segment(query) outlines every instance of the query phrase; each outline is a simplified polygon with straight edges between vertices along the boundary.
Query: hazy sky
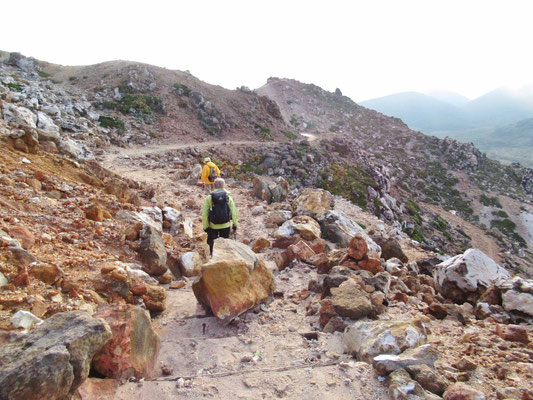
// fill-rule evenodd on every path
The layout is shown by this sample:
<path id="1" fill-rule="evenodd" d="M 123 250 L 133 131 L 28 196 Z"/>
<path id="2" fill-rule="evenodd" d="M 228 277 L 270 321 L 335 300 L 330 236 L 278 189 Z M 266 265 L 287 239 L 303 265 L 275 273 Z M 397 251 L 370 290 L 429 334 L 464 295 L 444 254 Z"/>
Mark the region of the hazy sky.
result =
<path id="1" fill-rule="evenodd" d="M 407 90 L 426 92 L 435 89 L 452 90 L 473 98 L 501 86 L 516 86 L 532 82 L 533 54 L 531 50 L 533 1 L 492 0 L 415 0 L 315 1 L 311 0 L 173 1 L 124 1 L 114 0 L 100 1 L 8 0 L 0 5 L 2 33 L 0 37 L 0 50 L 19 52 L 46 61 L 67 65 L 84 65 L 119 59 L 139 61 L 172 69 L 187 70 L 204 81 L 232 89 L 243 84 L 254 89 L 264 84 L 269 76 L 285 77 L 316 84 L 332 92 L 337 86 L 355 102 Z"/>

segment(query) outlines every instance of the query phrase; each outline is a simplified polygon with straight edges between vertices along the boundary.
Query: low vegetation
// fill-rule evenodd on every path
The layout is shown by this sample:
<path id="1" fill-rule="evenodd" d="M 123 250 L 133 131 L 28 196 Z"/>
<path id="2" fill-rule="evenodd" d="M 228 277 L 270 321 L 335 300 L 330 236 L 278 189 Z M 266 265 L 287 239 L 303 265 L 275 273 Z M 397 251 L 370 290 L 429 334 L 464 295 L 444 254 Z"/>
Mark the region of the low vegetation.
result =
<path id="1" fill-rule="evenodd" d="M 345 163 L 333 163 L 329 168 L 321 174 L 322 180 L 321 187 L 336 195 L 339 195 L 348 199 L 362 208 L 366 209 L 367 203 L 368 185 L 376 189 L 378 186 L 375 181 L 371 178 L 367 172 L 357 165 Z"/>
<path id="2" fill-rule="evenodd" d="M 114 128 L 120 130 L 124 130 L 125 128 L 123 121 L 115 117 L 111 116 L 109 116 L 101 115 L 99 118 L 99 122 L 102 127 L 107 128 Z"/>

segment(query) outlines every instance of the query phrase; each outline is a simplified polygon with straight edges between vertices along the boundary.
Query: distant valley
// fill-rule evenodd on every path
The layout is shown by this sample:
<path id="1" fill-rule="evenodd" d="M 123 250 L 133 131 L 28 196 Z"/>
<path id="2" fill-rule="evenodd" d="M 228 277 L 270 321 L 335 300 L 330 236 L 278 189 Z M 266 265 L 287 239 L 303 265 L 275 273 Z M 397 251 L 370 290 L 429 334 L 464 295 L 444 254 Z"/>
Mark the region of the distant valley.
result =
<path id="1" fill-rule="evenodd" d="M 516 91 L 505 89 L 497 89 L 473 100 L 452 92 L 435 92 L 428 94 L 413 92 L 405 92 L 361 102 L 363 106 L 403 120 L 412 129 L 443 138 L 447 136 L 463 142 L 472 142 L 481 150 L 491 157 L 506 163 L 518 162 L 527 167 L 533 167 L 533 158 L 531 154 L 533 147 L 533 86 L 528 86 Z"/>

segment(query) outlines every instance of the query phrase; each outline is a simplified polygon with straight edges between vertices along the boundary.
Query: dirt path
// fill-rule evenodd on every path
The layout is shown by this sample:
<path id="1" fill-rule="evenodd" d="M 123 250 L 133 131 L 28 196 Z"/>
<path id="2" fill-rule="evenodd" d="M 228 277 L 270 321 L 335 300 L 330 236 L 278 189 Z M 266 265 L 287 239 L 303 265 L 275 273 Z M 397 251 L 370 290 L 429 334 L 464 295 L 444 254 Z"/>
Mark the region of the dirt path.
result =
<path id="1" fill-rule="evenodd" d="M 192 399 L 209 398 L 225 398 L 246 399 L 273 398 L 304 399 L 312 398 L 329 399 L 347 398 L 358 399 L 388 399 L 385 386 L 378 381 L 370 364 L 357 362 L 343 353 L 341 336 L 317 332 L 313 328 L 318 317 L 307 315 L 310 302 L 317 302 L 316 294 L 305 299 L 309 281 L 317 276 L 316 272 L 301 264 L 282 272 L 274 271 L 277 294 L 272 302 L 244 315 L 227 327 L 220 325 L 215 318 L 206 316 L 193 295 L 190 282 L 180 290 L 168 290 L 167 310 L 153 320 L 161 339 L 161 348 L 158 365 L 166 365 L 173 373 L 165 377 L 160 370 L 154 379 L 141 382 L 127 382 L 119 387 L 113 399 L 172 399 L 182 395 Z M 201 187 L 170 179 L 171 169 L 140 169 L 120 162 L 120 167 L 113 167 L 114 158 L 108 158 L 105 165 L 126 177 L 147 182 L 158 187 L 157 201 L 180 206 L 183 213 L 194 221 L 196 233 L 201 231 L 200 207 L 206 194 Z M 274 208 L 252 198 L 250 190 L 238 183 L 228 187 L 238 207 L 240 223 L 238 239 L 255 238 L 268 235 L 269 231 L 264 225 L 264 213 L 252 216 L 251 207 L 262 204 L 266 211 Z M 177 147 L 157 146 L 147 151 L 161 152 Z M 147 149 L 126 149 L 127 154 L 143 154 Z M 315 335 L 313 340 L 305 339 L 303 333 Z"/>
<path id="2" fill-rule="evenodd" d="M 112 147 L 108 150 L 110 151 L 102 157 L 102 162 L 111 168 L 117 158 L 127 156 L 133 156 L 165 153 L 174 150 L 183 149 L 192 147 L 200 149 L 222 146 L 272 146 L 279 145 L 279 142 L 244 141 L 211 141 L 202 143 L 196 142 L 151 145 L 143 147 L 134 147 L 130 148 Z"/>

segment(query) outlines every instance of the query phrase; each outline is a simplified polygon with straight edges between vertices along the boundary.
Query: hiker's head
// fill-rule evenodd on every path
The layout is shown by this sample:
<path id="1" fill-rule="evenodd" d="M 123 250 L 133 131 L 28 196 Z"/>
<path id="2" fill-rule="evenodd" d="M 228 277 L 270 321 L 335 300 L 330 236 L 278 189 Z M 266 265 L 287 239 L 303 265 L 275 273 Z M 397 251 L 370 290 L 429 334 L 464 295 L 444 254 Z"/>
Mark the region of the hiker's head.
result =
<path id="1" fill-rule="evenodd" d="M 220 178 L 216 178 L 214 182 L 214 186 L 216 189 L 220 189 L 224 188 L 225 184 L 225 183 L 224 179 Z"/>
<path id="2" fill-rule="evenodd" d="M 210 157 L 205 157 L 204 159 L 204 163 L 206 163 L 211 162 L 211 161 Z"/>

